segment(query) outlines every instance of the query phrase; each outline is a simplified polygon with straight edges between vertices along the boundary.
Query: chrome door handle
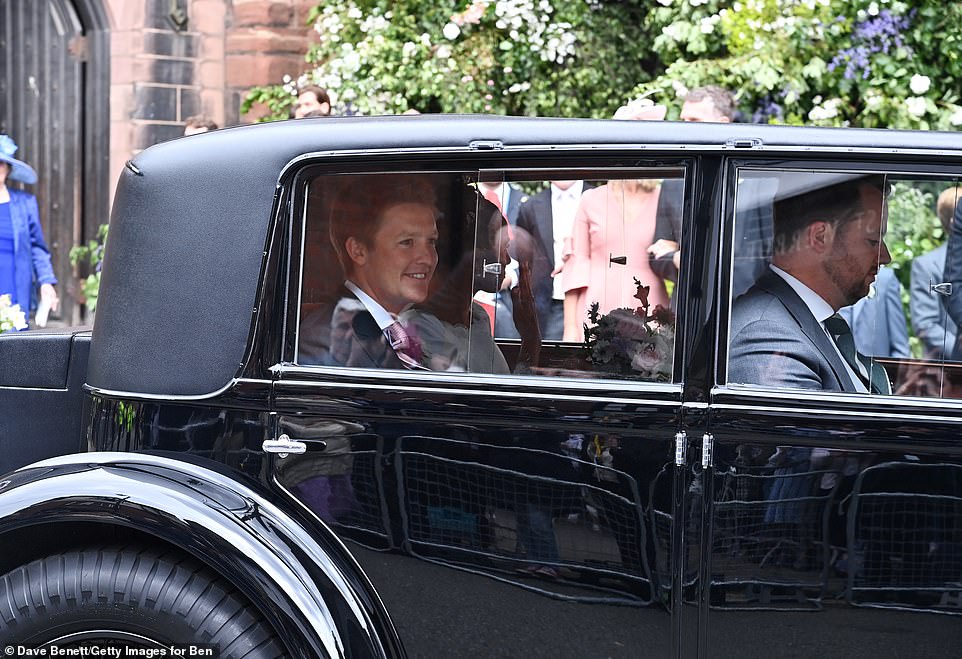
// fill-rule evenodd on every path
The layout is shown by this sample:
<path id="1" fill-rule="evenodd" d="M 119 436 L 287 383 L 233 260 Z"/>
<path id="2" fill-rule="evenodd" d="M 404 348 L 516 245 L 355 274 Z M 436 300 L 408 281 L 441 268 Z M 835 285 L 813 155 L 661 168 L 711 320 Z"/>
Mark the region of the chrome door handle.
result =
<path id="1" fill-rule="evenodd" d="M 290 454 L 300 455 L 306 452 L 307 448 L 305 443 L 297 440 L 293 440 L 287 434 L 282 434 L 275 440 L 265 440 L 262 444 L 262 449 L 267 453 L 272 453 L 277 454 L 282 458 L 286 457 Z"/>

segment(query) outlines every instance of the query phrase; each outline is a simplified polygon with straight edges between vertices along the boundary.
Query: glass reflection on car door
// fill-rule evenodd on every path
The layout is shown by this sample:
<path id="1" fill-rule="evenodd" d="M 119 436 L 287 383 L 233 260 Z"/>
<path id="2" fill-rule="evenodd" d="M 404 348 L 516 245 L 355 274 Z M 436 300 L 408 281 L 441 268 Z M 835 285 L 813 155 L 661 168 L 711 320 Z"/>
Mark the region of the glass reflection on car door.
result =
<path id="1" fill-rule="evenodd" d="M 865 171 L 818 170 L 781 163 L 777 167 L 732 169 L 736 193 L 728 208 L 736 220 L 730 238 L 736 268 L 742 210 L 766 206 L 765 196 L 754 195 L 747 181 L 772 182 L 768 201 L 774 248 L 766 257 L 820 298 L 833 300 L 826 315 L 839 311 L 851 330 L 851 360 L 832 323 L 804 319 L 819 312 L 818 300 L 769 267 L 741 299 L 733 291 L 726 373 L 712 396 L 709 422 L 715 441 L 707 504 L 711 557 L 709 595 L 704 602 L 709 656 L 738 656 L 825 653 L 902 655 L 924 647 L 931 653 L 951 652 L 959 623 L 959 585 L 962 563 L 958 438 L 962 423 L 962 410 L 955 399 L 935 406 L 926 398 L 946 396 L 954 367 L 943 357 L 926 353 L 906 317 L 906 284 L 913 261 L 939 244 L 935 199 L 954 179 Z M 866 176 L 884 181 L 886 222 L 876 223 L 854 201 L 851 209 L 779 204 L 786 196 L 814 194 Z M 779 250 L 814 249 L 829 235 L 822 280 L 778 255 Z M 747 310 L 754 312 L 763 298 L 769 306 L 751 320 L 766 331 L 746 342 Z M 841 307 L 825 281 L 854 298 Z M 816 225 L 816 231 L 789 236 L 786 227 L 793 221 L 798 229 Z M 936 310 L 938 293 L 926 286 L 924 292 Z M 753 364 L 735 364 L 751 346 Z M 812 210 L 808 219 L 788 211 Z M 787 627 L 797 630 L 790 639 L 782 633 Z M 822 257 L 812 252 L 810 264 Z"/>
<path id="2" fill-rule="evenodd" d="M 540 311 L 551 311 L 554 244 L 539 233 L 539 223 L 513 227 L 499 205 L 505 197 L 486 195 L 482 183 L 511 181 L 506 212 L 511 216 L 512 194 L 521 205 L 550 188 L 550 181 L 588 178 L 584 170 L 523 173 L 443 169 L 417 175 L 432 184 L 437 227 L 436 262 L 426 295 L 396 314 L 405 323 L 421 369 L 341 360 L 353 350 L 315 350 L 317 344 L 357 337 L 354 321 L 339 329 L 337 313 L 318 323 L 316 315 L 331 306 L 324 282 L 344 280 L 329 244 L 337 191 L 368 181 L 370 188 L 357 204 L 378 199 L 380 174 L 322 174 L 308 182 L 304 213 L 292 229 L 294 245 L 305 243 L 291 286 L 301 287 L 301 334 L 291 344 L 308 349 L 276 367 L 275 400 L 280 432 L 306 445 L 306 453 L 275 459 L 276 482 L 349 545 L 391 612 L 409 652 L 428 656 L 495 653 L 515 648 L 516 638 L 536 638 L 542 652 L 634 657 L 643 646 L 659 657 L 671 653 L 671 615 L 665 609 L 671 588 L 673 441 L 679 418 L 681 391 L 674 366 L 674 323 L 667 317 L 624 322 L 625 340 L 646 341 L 646 360 L 635 369 L 628 358 L 615 362 L 587 359 L 583 334 L 575 341 L 539 336 L 533 350 L 527 346 L 526 320 L 541 329 Z M 508 309 L 520 338 L 502 336 L 497 329 L 502 310 L 489 295 L 520 293 L 502 285 L 513 260 L 530 309 Z"/>

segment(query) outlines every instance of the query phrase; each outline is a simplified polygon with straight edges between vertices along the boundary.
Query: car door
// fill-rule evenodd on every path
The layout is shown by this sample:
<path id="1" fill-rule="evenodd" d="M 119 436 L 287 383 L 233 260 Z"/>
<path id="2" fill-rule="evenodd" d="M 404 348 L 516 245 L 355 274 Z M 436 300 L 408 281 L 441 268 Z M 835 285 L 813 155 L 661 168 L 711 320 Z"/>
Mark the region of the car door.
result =
<path id="1" fill-rule="evenodd" d="M 741 160 L 728 163 L 727 234 L 722 242 L 721 298 L 734 302 L 721 314 L 717 382 L 712 392 L 708 423 L 713 446 L 705 487 L 706 573 L 701 656 L 894 656 L 953 654 L 960 628 L 962 449 L 962 403 L 946 328 L 953 325 L 940 301 L 942 261 L 923 273 L 926 255 L 945 238 L 936 218 L 938 197 L 958 186 L 958 170 L 914 162 L 883 164 L 852 161 Z M 851 329 L 860 357 L 847 367 L 841 338 L 833 341 L 829 324 L 801 319 L 819 306 L 800 293 L 799 282 L 826 299 Z M 881 180 L 886 202 L 880 228 L 866 229 L 865 207 L 837 205 L 848 195 L 866 194 L 862 181 Z M 854 241 L 838 246 L 845 235 L 876 253 L 866 266 Z M 740 276 L 751 270 L 755 288 L 737 290 Z M 833 233 L 831 249 L 815 235 L 823 230 Z M 807 250 L 808 265 L 787 257 Z M 927 318 L 916 313 L 919 302 L 929 309 Z M 892 391 L 875 383 L 880 372 Z M 953 210 L 959 196 L 950 192 Z"/>
<path id="2" fill-rule="evenodd" d="M 678 209 L 684 206 L 692 159 L 572 149 L 561 158 L 543 152 L 422 154 L 368 153 L 363 161 L 314 159 L 296 177 L 289 234 L 291 250 L 284 352 L 273 369 L 279 445 L 271 467 L 275 484 L 331 528 L 348 546 L 390 610 L 408 653 L 415 656 L 520 655 L 531 651 L 559 656 L 668 656 L 679 652 L 676 627 L 681 623 L 678 513 L 687 472 L 675 465 L 685 369 L 684 319 L 668 311 L 670 287 L 684 309 L 684 289 L 651 271 L 646 247 L 653 241 L 660 196 L 670 180 Z M 407 233 L 390 233 L 403 218 L 411 220 Z M 576 314 L 564 329 L 566 298 Z"/>

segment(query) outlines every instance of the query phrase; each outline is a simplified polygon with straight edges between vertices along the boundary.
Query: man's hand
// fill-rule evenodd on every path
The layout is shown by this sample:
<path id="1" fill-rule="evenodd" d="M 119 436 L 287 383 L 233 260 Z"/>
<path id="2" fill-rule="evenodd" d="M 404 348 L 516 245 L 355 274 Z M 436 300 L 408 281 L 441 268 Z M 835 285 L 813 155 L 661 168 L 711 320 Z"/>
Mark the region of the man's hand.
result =
<path id="1" fill-rule="evenodd" d="M 654 258 L 660 258 L 673 252 L 678 252 L 680 245 L 675 241 L 664 239 L 660 239 L 649 246 L 647 250 L 650 255 Z"/>

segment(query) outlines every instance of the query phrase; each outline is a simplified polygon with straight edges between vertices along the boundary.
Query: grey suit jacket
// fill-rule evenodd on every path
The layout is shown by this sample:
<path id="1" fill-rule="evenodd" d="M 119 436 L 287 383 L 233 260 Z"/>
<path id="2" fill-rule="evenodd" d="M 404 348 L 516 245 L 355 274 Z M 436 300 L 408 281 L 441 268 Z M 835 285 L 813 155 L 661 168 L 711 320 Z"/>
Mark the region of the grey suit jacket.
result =
<path id="1" fill-rule="evenodd" d="M 769 269 L 761 276 L 750 290 L 734 302 L 732 313 L 728 382 L 751 384 L 782 388 L 795 388 L 834 391 L 858 392 L 830 338 L 802 300 L 784 280 Z"/>
<path id="2" fill-rule="evenodd" d="M 299 327 L 298 350 L 298 364 L 305 365 L 345 366 L 353 367 L 401 369 L 405 368 L 369 312 L 361 310 L 354 315 L 351 331 L 344 335 L 341 340 L 351 342 L 347 350 L 337 351 L 349 355 L 346 362 L 339 361 L 333 357 L 332 344 L 331 320 L 338 302 L 343 297 L 357 302 L 356 296 L 346 288 L 340 288 L 336 297 L 301 319 Z"/>
<path id="3" fill-rule="evenodd" d="M 957 331 L 954 323 L 949 320 L 946 309 L 940 302 L 940 295 L 930 290 L 930 283 L 936 284 L 944 281 L 943 274 L 945 267 L 947 245 L 944 244 L 912 260 L 910 288 L 910 308 L 913 330 L 923 344 L 926 358 L 937 359 L 950 356 L 957 339 Z"/>

